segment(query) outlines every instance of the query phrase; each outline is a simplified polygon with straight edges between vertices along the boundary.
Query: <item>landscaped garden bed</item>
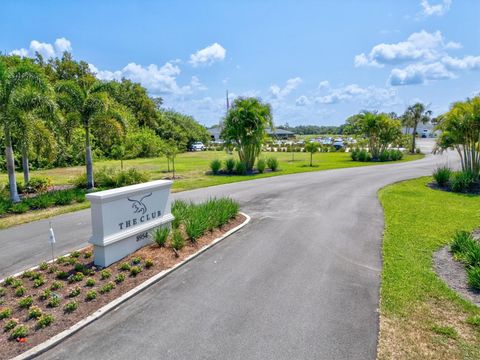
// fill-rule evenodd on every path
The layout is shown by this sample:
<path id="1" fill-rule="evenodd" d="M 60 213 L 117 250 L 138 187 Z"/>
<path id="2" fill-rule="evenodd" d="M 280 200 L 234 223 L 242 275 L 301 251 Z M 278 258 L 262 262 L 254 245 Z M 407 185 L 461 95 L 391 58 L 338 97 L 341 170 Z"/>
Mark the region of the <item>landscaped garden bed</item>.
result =
<path id="1" fill-rule="evenodd" d="M 159 228 L 153 235 L 154 242 L 106 268 L 98 268 L 93 265 L 93 256 L 91 246 L 56 259 L 54 263 L 43 263 L 33 270 L 28 270 L 16 277 L 6 278 L 0 285 L 0 359 L 7 359 L 17 355 L 67 329 L 105 305 L 162 271 L 172 267 L 222 235 L 245 221 L 245 217 L 238 212 L 238 204 L 229 199 L 213 199 L 204 203 L 196 205 L 178 201 L 173 204 L 172 212 L 176 218 L 172 226 L 172 230 Z"/>

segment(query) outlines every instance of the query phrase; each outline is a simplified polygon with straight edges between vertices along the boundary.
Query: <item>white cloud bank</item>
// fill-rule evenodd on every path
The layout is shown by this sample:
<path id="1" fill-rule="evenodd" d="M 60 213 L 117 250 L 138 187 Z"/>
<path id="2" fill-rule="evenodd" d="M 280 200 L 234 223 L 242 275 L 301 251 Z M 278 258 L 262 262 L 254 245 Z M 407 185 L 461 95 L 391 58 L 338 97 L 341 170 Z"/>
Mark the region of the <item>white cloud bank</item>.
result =
<path id="1" fill-rule="evenodd" d="M 300 77 L 296 77 L 287 80 L 285 86 L 282 88 L 279 86 L 275 84 L 271 86 L 270 87 L 269 91 L 273 98 L 277 99 L 281 99 L 288 95 L 294 90 L 302 83 L 302 79 Z"/>
<path id="2" fill-rule="evenodd" d="M 189 63 L 195 67 L 202 65 L 210 65 L 216 62 L 225 60 L 226 54 L 226 49 L 216 42 L 211 45 L 204 48 L 190 55 L 190 59 Z"/>
<path id="3" fill-rule="evenodd" d="M 439 3 L 433 4 L 429 4 L 431 3 L 427 0 L 422 0 L 420 4 L 422 7 L 422 14 L 425 16 L 430 16 L 434 15 L 437 16 L 441 16 L 448 12 L 452 3 L 452 0 L 444 0 Z"/>
<path id="4" fill-rule="evenodd" d="M 62 57 L 63 52 L 67 51 L 72 52 L 71 42 L 65 38 L 62 37 L 55 40 L 54 44 L 40 42 L 36 40 L 32 40 L 28 49 L 24 48 L 16 49 L 8 53 L 12 55 L 17 55 L 23 57 L 34 57 L 37 52 L 45 58 Z"/>

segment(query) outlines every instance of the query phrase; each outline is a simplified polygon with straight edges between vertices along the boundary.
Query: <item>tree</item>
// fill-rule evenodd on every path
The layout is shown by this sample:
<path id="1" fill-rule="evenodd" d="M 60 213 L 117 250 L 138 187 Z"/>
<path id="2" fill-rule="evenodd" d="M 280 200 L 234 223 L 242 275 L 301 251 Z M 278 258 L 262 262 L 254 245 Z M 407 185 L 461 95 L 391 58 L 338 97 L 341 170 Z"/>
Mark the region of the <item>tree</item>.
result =
<path id="1" fill-rule="evenodd" d="M 461 161 L 462 170 L 471 172 L 477 181 L 480 177 L 480 95 L 462 102 L 457 102 L 453 104 L 448 112 L 438 117 L 438 123 L 437 128 L 443 132 L 437 140 L 436 151 L 442 151 L 449 148 L 455 149 L 459 154 Z"/>
<path id="2" fill-rule="evenodd" d="M 170 141 L 170 142 L 166 143 L 164 147 L 163 152 L 167 158 L 167 162 L 168 172 L 170 172 L 170 161 L 172 164 L 172 179 L 175 179 L 175 160 L 176 156 L 179 152 L 178 148 L 174 142 Z"/>
<path id="3" fill-rule="evenodd" d="M 234 100 L 233 104 L 225 117 L 223 125 L 222 137 L 227 144 L 233 144 L 236 146 L 240 160 L 245 163 L 248 172 L 252 171 L 256 158 L 260 155 L 262 142 L 266 134 L 267 127 L 273 129 L 273 125 L 270 105 L 262 102 L 256 98 L 243 98 L 241 97 Z"/>
<path id="4" fill-rule="evenodd" d="M 94 186 L 93 171 L 93 163 L 91 145 L 91 129 L 92 125 L 99 126 L 113 122 L 118 123 L 121 127 L 125 127 L 127 115 L 115 100 L 111 98 L 107 91 L 109 84 L 88 78 L 82 78 L 77 81 L 71 80 L 67 80 L 59 81 L 56 85 L 56 89 L 59 103 L 64 110 L 70 113 L 70 116 L 75 116 L 82 126 L 85 132 L 85 157 L 87 181 L 87 188 L 91 190 Z"/>
<path id="5" fill-rule="evenodd" d="M 414 154 L 416 147 L 416 138 L 417 128 L 420 123 L 425 124 L 430 122 L 432 114 L 431 110 L 426 110 L 426 106 L 421 103 L 416 103 L 413 105 L 409 106 L 403 115 L 402 118 L 404 125 L 408 128 L 412 128 L 412 142 L 410 151 Z"/>
<path id="6" fill-rule="evenodd" d="M 317 152 L 319 148 L 319 144 L 317 142 L 313 141 L 314 142 L 309 142 L 305 144 L 305 150 L 310 153 L 310 167 L 314 166 L 313 165 L 313 154 Z"/>
<path id="7" fill-rule="evenodd" d="M 371 154 L 373 160 L 378 160 L 380 153 L 388 148 L 390 144 L 398 140 L 402 136 L 401 128 L 401 124 L 399 120 L 391 119 L 387 114 L 364 111 L 362 113 L 352 116 L 347 119 L 347 124 L 346 129 L 352 134 L 360 135 L 366 137 L 368 144 L 369 151 Z"/>
<path id="8" fill-rule="evenodd" d="M 20 200 L 17 189 L 15 173 L 14 155 L 12 143 L 12 133 L 16 124 L 21 117 L 23 112 L 31 111 L 41 105 L 42 101 L 42 94 L 48 90 L 48 84 L 41 74 L 28 59 L 8 59 L 4 57 L 0 57 L 0 122 L 3 126 L 5 142 L 5 150 L 10 193 L 10 197 L 13 202 L 19 202 Z"/>

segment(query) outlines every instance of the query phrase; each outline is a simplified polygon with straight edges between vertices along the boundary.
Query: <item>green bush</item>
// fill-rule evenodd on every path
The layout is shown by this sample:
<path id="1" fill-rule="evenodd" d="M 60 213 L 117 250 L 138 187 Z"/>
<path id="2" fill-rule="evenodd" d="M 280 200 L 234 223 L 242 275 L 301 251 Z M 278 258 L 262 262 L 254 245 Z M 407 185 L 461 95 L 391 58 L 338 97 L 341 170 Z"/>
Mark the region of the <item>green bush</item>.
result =
<path id="1" fill-rule="evenodd" d="M 439 186 L 443 187 L 447 186 L 449 181 L 452 174 L 452 170 L 448 167 L 446 166 L 442 166 L 444 167 L 439 167 L 434 171 L 433 176 L 434 179 Z"/>
<path id="2" fill-rule="evenodd" d="M 27 337 L 29 332 L 28 327 L 24 325 L 18 325 L 20 326 L 16 326 L 11 332 L 10 335 L 10 339 L 15 340 L 13 339 L 23 338 Z"/>
<path id="3" fill-rule="evenodd" d="M 206 215 L 204 211 L 200 211 L 196 210 L 196 216 L 194 215 L 188 218 L 185 222 L 185 230 L 189 238 L 192 242 L 196 242 L 196 240 L 204 234 L 208 227 L 208 222 L 207 224 L 208 219 L 206 218 L 207 214 Z"/>
<path id="4" fill-rule="evenodd" d="M 40 328 L 44 328 L 50 325 L 54 322 L 54 318 L 52 315 L 48 314 L 44 314 L 38 319 L 37 323 L 37 327 Z"/>
<path id="5" fill-rule="evenodd" d="M 0 308 L 0 320 L 2 320 L 10 317 L 12 313 L 12 310 L 9 308 Z"/>
<path id="6" fill-rule="evenodd" d="M 20 308 L 22 308 L 26 309 L 30 307 L 33 303 L 33 299 L 30 295 L 19 300 L 18 304 Z"/>
<path id="7" fill-rule="evenodd" d="M 180 200 L 175 200 L 172 206 L 171 212 L 174 217 L 174 219 L 172 222 L 172 227 L 175 229 L 179 227 L 179 226 L 185 219 L 188 215 L 189 210 L 189 206 L 187 202 Z"/>
<path id="8" fill-rule="evenodd" d="M 5 296 L 6 292 L 6 289 L 2 287 L 0 287 L 0 297 L 1 297 Z"/>
<path id="9" fill-rule="evenodd" d="M 105 294 L 109 292 L 115 288 L 115 284 L 112 282 L 108 282 L 110 283 L 105 284 L 101 287 L 99 291 L 101 294 Z"/>
<path id="10" fill-rule="evenodd" d="M 184 247 L 185 243 L 185 241 L 181 233 L 178 229 L 175 229 L 172 234 L 171 247 L 175 250 L 179 251 Z"/>
<path id="11" fill-rule="evenodd" d="M 266 161 L 263 159 L 258 159 L 257 162 L 257 169 L 259 173 L 264 173 L 264 172 L 266 168 Z"/>
<path id="12" fill-rule="evenodd" d="M 97 295 L 96 291 L 95 290 L 91 290 L 86 293 L 86 299 L 87 301 L 91 301 L 95 299 L 96 299 Z"/>
<path id="13" fill-rule="evenodd" d="M 454 234 L 453 239 L 450 248 L 453 253 L 458 256 L 462 256 L 472 245 L 475 241 L 469 232 L 465 231 L 458 231 Z"/>
<path id="14" fill-rule="evenodd" d="M 15 277 L 11 283 L 11 287 L 15 289 L 23 285 L 23 281 L 19 279 L 16 278 Z"/>
<path id="15" fill-rule="evenodd" d="M 48 307 L 54 308 L 59 306 L 60 302 L 60 298 L 59 296 L 54 294 L 49 300 L 47 304 Z"/>
<path id="16" fill-rule="evenodd" d="M 277 159 L 273 157 L 271 157 L 267 159 L 267 164 L 268 168 L 270 168 L 273 172 L 277 170 L 279 165 L 279 163 Z"/>
<path id="17" fill-rule="evenodd" d="M 37 288 L 45 284 L 45 279 L 42 277 L 39 278 L 34 280 L 33 283 L 33 287 L 36 288 Z"/>
<path id="18" fill-rule="evenodd" d="M 169 233 L 170 233 L 170 228 L 167 226 L 163 226 L 165 227 L 162 227 L 155 229 L 154 234 L 154 240 L 158 245 L 160 247 L 164 247 L 167 241 Z"/>
<path id="19" fill-rule="evenodd" d="M 154 265 L 154 263 L 152 259 L 146 259 L 145 262 L 145 268 L 149 269 L 150 268 Z"/>
<path id="20" fill-rule="evenodd" d="M 64 305 L 64 311 L 67 313 L 71 313 L 75 311 L 78 307 L 78 302 L 76 301 L 71 301 Z"/>
<path id="21" fill-rule="evenodd" d="M 386 150 L 382 151 L 379 155 L 379 161 L 381 162 L 385 162 L 390 160 L 390 154 L 388 150 Z"/>
<path id="22" fill-rule="evenodd" d="M 480 290 L 480 267 L 478 266 L 467 269 L 468 281 L 469 286 L 473 288 L 473 289 Z"/>
<path id="23" fill-rule="evenodd" d="M 121 264 L 120 269 L 120 270 L 125 271 L 130 271 L 131 267 L 131 265 L 129 263 L 125 262 Z"/>
<path id="24" fill-rule="evenodd" d="M 18 320 L 14 319 L 13 319 L 6 321 L 4 327 L 4 331 L 7 332 L 11 330 L 17 326 L 18 324 Z"/>
<path id="25" fill-rule="evenodd" d="M 125 279 L 125 275 L 123 274 L 118 274 L 115 278 L 115 282 L 118 284 L 124 281 Z"/>
<path id="26" fill-rule="evenodd" d="M 49 289 L 45 289 L 39 296 L 41 300 L 45 300 L 49 299 L 52 294 L 52 290 Z"/>
<path id="27" fill-rule="evenodd" d="M 139 266 L 134 266 L 132 267 L 131 267 L 130 271 L 130 275 L 134 277 L 139 274 L 142 270 L 143 269 Z"/>
<path id="28" fill-rule="evenodd" d="M 63 287 L 63 284 L 62 283 L 58 281 L 55 281 L 51 284 L 50 289 L 50 290 L 54 291 L 59 289 Z"/>
<path id="29" fill-rule="evenodd" d="M 16 287 L 15 294 L 18 298 L 19 297 L 23 296 L 26 292 L 26 291 L 25 287 L 21 286 L 17 288 Z"/>
<path id="30" fill-rule="evenodd" d="M 42 314 L 42 312 L 40 308 L 36 306 L 31 306 L 28 312 L 28 318 L 31 319 L 35 319 L 39 318 Z"/>
<path id="31" fill-rule="evenodd" d="M 247 171 L 247 167 L 245 163 L 239 160 L 235 163 L 235 171 L 237 175 L 245 175 Z"/>
<path id="32" fill-rule="evenodd" d="M 110 278 L 111 274 L 111 272 L 109 270 L 105 269 L 101 271 L 101 279 L 104 280 Z"/>
<path id="33" fill-rule="evenodd" d="M 145 172 L 140 171 L 134 168 L 124 170 L 108 167 L 104 167 L 94 172 L 94 182 L 96 187 L 105 188 L 111 188 L 132 185 L 149 181 L 149 175 Z M 86 187 L 86 174 L 82 174 L 74 179 L 73 184 L 78 188 L 82 189 Z"/>
<path id="34" fill-rule="evenodd" d="M 25 202 L 22 202 L 18 203 L 12 204 L 11 208 L 10 206 L 10 211 L 15 214 L 21 214 L 26 212 L 30 209 L 29 208 L 28 204 L 24 203 Z"/>
<path id="35" fill-rule="evenodd" d="M 236 164 L 235 159 L 231 157 L 225 160 L 225 170 L 228 174 L 232 174 Z"/>
<path id="36" fill-rule="evenodd" d="M 471 190 L 475 184 L 475 177 L 473 173 L 469 171 L 461 171 L 453 173 L 453 174 L 451 178 L 451 187 L 452 191 L 457 192 L 467 192 Z"/>
<path id="37" fill-rule="evenodd" d="M 141 263 L 142 259 L 141 257 L 135 257 L 132 259 L 132 263 L 135 265 L 139 265 Z"/>
<path id="38" fill-rule="evenodd" d="M 68 295 L 71 298 L 78 296 L 81 292 L 81 291 L 80 287 L 76 286 L 75 288 L 71 289 L 71 290 Z"/>
<path id="39" fill-rule="evenodd" d="M 217 175 L 218 174 L 220 170 L 222 165 L 220 160 L 216 159 L 215 159 L 210 163 L 210 167 L 211 169 L 213 174 Z"/>
<path id="40" fill-rule="evenodd" d="M 69 283 L 80 282 L 84 279 L 84 274 L 82 272 L 78 272 L 76 273 L 71 275 L 68 279 Z"/>
<path id="41" fill-rule="evenodd" d="M 86 286 L 91 287 L 95 286 L 96 283 L 94 279 L 92 278 L 87 278 L 86 283 L 85 282 Z"/>
<path id="42" fill-rule="evenodd" d="M 351 157 L 353 161 L 359 161 L 359 154 L 360 150 L 356 148 L 351 151 Z"/>
<path id="43" fill-rule="evenodd" d="M 468 266 L 475 267 L 480 267 L 480 244 L 476 241 L 474 240 L 472 245 L 468 248 L 464 254 L 464 259 Z"/>
<path id="44" fill-rule="evenodd" d="M 28 193 L 38 193 L 47 191 L 48 189 L 51 185 L 51 179 L 50 179 L 46 177 L 31 177 L 29 181 L 25 184 L 23 188 L 23 192 Z"/>
<path id="45" fill-rule="evenodd" d="M 48 268 L 48 263 L 44 262 L 43 262 L 39 264 L 39 269 L 43 271 L 47 270 Z"/>

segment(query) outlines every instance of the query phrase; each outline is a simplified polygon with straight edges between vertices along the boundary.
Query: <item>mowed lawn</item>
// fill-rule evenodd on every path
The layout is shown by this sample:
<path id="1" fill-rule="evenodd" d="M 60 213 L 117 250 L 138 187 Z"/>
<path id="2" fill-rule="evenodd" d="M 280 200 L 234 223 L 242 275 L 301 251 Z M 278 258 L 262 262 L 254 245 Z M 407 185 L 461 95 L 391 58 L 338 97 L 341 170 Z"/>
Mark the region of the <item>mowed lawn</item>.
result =
<path id="1" fill-rule="evenodd" d="M 322 170 L 372 165 L 378 165 L 378 163 L 365 163 L 352 161 L 349 153 L 314 153 L 314 167 L 309 167 L 309 153 L 293 153 L 293 162 L 291 153 L 263 153 L 262 158 L 275 157 L 279 160 L 279 170 L 275 172 L 267 172 L 263 174 L 248 175 L 242 176 L 208 175 L 211 161 L 215 159 L 224 160 L 231 156 L 223 151 L 206 151 L 204 152 L 197 152 L 183 153 L 178 155 L 175 162 L 176 176 L 173 187 L 173 191 L 183 191 L 203 187 L 280 175 Z M 167 171 L 167 161 L 166 157 L 124 160 L 124 168 L 134 167 L 150 174 L 152 180 L 168 178 L 173 175 Z M 65 168 L 57 168 L 45 170 L 32 171 L 30 176 L 45 176 L 50 178 L 54 185 L 70 184 L 74 178 L 86 171 L 84 166 Z M 109 167 L 115 167 L 120 168 L 120 160 L 94 161 L 94 168 Z M 402 161 L 406 161 L 420 159 L 424 155 L 406 155 Z M 0 183 L 7 183 L 7 175 L 3 172 L 0 176 Z M 18 180 L 23 179 L 22 173 L 17 173 Z"/>
<path id="2" fill-rule="evenodd" d="M 379 196 L 385 212 L 385 222 L 386 226 L 383 244 L 383 267 L 381 291 L 381 315 L 378 359 L 480 359 L 480 309 L 474 305 L 461 298 L 442 281 L 432 269 L 432 256 L 436 250 L 450 243 L 453 234 L 459 230 L 471 230 L 480 226 L 480 196 L 473 196 L 451 193 L 432 189 L 426 186 L 432 178 L 421 178 L 388 186 L 380 191 Z"/>

